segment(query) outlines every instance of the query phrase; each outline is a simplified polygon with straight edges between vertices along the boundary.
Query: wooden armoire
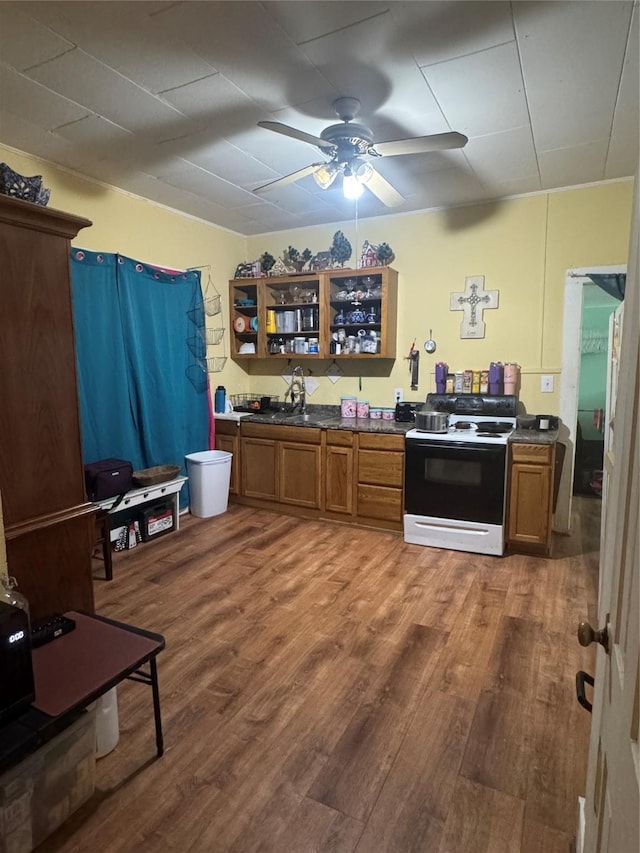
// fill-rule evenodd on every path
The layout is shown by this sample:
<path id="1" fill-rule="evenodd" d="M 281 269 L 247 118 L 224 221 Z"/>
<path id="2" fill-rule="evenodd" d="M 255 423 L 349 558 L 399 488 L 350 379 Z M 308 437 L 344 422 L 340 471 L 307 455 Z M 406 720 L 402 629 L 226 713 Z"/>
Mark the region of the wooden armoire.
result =
<path id="1" fill-rule="evenodd" d="M 70 279 L 70 242 L 81 229 L 91 225 L 91 221 L 0 194 L 0 492 L 2 499 L 9 574 L 16 577 L 20 590 L 29 600 L 32 620 L 71 609 L 94 610 L 91 564 L 91 553 L 95 537 L 95 506 L 86 500 L 81 446 Z"/>

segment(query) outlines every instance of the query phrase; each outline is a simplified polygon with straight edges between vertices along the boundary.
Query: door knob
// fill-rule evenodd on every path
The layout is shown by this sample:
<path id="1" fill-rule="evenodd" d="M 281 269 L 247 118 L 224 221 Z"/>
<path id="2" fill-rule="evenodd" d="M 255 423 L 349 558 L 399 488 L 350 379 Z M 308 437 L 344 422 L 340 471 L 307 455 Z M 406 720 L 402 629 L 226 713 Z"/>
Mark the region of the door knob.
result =
<path id="1" fill-rule="evenodd" d="M 602 645 L 608 654 L 609 648 L 609 640 L 606 626 L 600 630 L 594 630 L 589 623 L 584 621 L 579 623 L 578 630 L 578 639 L 580 644 L 585 647 L 589 646 L 591 643 L 596 642 Z"/>

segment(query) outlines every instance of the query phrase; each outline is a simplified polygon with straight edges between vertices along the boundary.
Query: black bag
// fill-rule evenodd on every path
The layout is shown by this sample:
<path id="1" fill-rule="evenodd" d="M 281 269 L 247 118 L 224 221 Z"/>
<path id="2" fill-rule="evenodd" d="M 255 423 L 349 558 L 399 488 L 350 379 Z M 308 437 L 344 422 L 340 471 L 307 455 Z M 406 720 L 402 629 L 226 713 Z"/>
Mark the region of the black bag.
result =
<path id="1" fill-rule="evenodd" d="M 133 467 L 131 462 L 122 459 L 108 458 L 84 465 L 86 493 L 90 501 L 99 501 L 119 495 L 123 495 L 133 488 Z"/>

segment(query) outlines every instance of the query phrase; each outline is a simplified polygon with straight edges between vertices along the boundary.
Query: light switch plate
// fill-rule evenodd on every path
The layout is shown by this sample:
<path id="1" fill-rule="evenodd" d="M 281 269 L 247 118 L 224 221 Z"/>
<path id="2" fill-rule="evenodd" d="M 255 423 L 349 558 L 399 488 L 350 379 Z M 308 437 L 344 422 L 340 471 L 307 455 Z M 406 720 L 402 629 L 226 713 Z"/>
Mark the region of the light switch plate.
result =
<path id="1" fill-rule="evenodd" d="M 541 392 L 546 393 L 553 392 L 554 388 L 554 379 L 553 375 L 541 375 Z"/>

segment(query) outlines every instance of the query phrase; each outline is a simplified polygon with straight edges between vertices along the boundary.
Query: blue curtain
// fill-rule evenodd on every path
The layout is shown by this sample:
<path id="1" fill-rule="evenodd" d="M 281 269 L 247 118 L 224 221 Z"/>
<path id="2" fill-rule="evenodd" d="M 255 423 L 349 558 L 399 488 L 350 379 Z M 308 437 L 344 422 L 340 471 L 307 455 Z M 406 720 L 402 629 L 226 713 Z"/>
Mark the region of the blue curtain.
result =
<path id="1" fill-rule="evenodd" d="M 209 415 L 206 373 L 187 342 L 200 339 L 200 317 L 205 322 L 199 272 L 169 273 L 123 256 L 71 249 L 71 273 L 78 368 L 83 457 L 85 462 L 111 457 L 130 459 L 135 469 L 167 464 L 179 464 L 185 473 L 185 454 L 208 449 Z M 180 497 L 180 506 L 188 505 L 188 490 L 185 486 Z"/>
<path id="2" fill-rule="evenodd" d="M 601 274 L 593 273 L 588 276 L 596 285 L 602 289 L 609 295 L 623 302 L 625 294 L 626 278 L 626 273 L 616 274 Z"/>

